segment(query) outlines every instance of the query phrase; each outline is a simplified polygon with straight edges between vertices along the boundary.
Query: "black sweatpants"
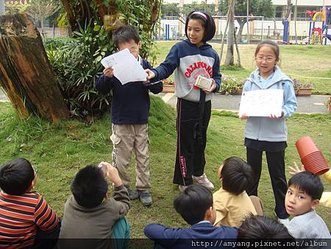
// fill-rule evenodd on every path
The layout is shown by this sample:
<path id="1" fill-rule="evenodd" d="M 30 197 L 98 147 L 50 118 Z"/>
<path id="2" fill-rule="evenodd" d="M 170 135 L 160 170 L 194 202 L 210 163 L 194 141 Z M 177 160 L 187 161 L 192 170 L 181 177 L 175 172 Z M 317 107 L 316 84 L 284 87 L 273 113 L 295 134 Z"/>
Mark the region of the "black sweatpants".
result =
<path id="1" fill-rule="evenodd" d="M 285 195 L 287 191 L 287 186 L 285 172 L 285 150 L 274 152 L 266 151 L 266 156 L 268 168 L 274 195 L 275 203 L 275 212 L 278 217 L 283 219 L 289 216 L 286 211 L 285 206 Z M 252 182 L 250 186 L 247 190 L 248 195 L 253 195 L 257 196 L 259 180 L 261 175 L 262 165 L 262 157 L 263 151 L 256 150 L 246 147 L 247 159 L 247 163 L 252 166 L 254 176 Z"/>
<path id="2" fill-rule="evenodd" d="M 206 135 L 211 113 L 211 101 L 203 102 L 203 107 L 199 106 L 199 103 L 193 102 L 178 98 L 177 103 L 177 122 L 176 126 L 177 132 L 177 149 L 173 183 L 181 185 L 190 185 L 193 183 L 192 176 L 200 176 L 204 173 L 205 161 Z"/>

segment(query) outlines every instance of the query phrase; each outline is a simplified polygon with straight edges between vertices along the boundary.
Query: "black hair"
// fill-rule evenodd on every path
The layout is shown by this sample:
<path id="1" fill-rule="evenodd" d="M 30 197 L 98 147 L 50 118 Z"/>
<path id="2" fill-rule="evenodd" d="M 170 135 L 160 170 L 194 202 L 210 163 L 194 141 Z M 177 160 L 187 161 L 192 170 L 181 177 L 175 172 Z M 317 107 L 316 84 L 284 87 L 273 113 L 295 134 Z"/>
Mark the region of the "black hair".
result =
<path id="1" fill-rule="evenodd" d="M 277 221 L 266 216 L 250 215 L 249 217 L 248 215 L 238 229 L 238 234 L 237 241 L 244 240 L 251 240 L 258 239 L 256 240 L 266 239 L 264 240 L 273 239 L 278 240 L 283 239 L 287 241 L 294 239 L 290 234 L 285 226 Z M 264 248 L 264 246 L 261 246 L 257 248 Z M 277 248 L 276 246 L 272 248 Z"/>
<path id="2" fill-rule="evenodd" d="M 224 160 L 222 169 L 220 174 L 222 178 L 222 185 L 223 189 L 233 194 L 238 195 L 240 194 L 247 189 L 253 176 L 252 170 L 250 165 L 248 165 L 245 161 L 238 157 L 233 156 L 228 158 Z"/>
<path id="3" fill-rule="evenodd" d="M 101 204 L 103 200 L 106 196 L 108 189 L 108 184 L 104 176 L 102 169 L 94 165 L 87 165 L 87 166 L 79 170 L 74 179 L 71 185 L 71 190 L 76 201 L 80 205 L 86 208 L 93 208 Z"/>
<path id="4" fill-rule="evenodd" d="M 280 58 L 280 50 L 278 44 L 273 41 L 269 40 L 266 40 L 259 42 L 255 50 L 255 52 L 254 56 L 256 57 L 260 49 L 264 46 L 269 46 L 273 51 L 276 57 L 276 62 L 279 62 Z"/>
<path id="5" fill-rule="evenodd" d="M 13 195 L 21 195 L 28 191 L 35 177 L 34 169 L 29 161 L 23 158 L 18 158 L 5 163 L 1 166 L 0 171 L 0 186 L 3 191 L 8 194 Z"/>
<path id="6" fill-rule="evenodd" d="M 113 32 L 112 37 L 114 43 L 117 48 L 119 47 L 119 44 L 127 42 L 129 42 L 132 40 L 134 40 L 137 45 L 140 41 L 139 33 L 135 27 L 130 25 L 125 25 L 118 28 L 118 29 Z"/>
<path id="7" fill-rule="evenodd" d="M 188 224 L 192 225 L 204 220 L 205 214 L 208 209 L 213 206 L 213 197 L 211 192 L 206 187 L 199 185 L 190 185 L 181 193 L 176 197 L 173 204 L 175 209 L 182 217 Z"/>
<path id="8" fill-rule="evenodd" d="M 185 34 L 188 39 L 187 30 L 187 28 L 189 20 L 193 19 L 195 20 L 199 20 L 204 28 L 204 36 L 202 40 L 204 42 L 206 42 L 210 40 L 214 37 L 216 30 L 216 28 L 214 20 L 208 13 L 201 11 L 193 11 L 189 13 L 186 19 L 185 28 Z"/>
<path id="9" fill-rule="evenodd" d="M 308 171 L 304 171 L 296 174 L 289 179 L 288 183 L 288 187 L 292 187 L 290 186 L 296 187 L 301 190 L 303 191 L 313 199 L 313 200 L 320 199 L 324 190 L 324 187 L 322 182 L 319 176 L 312 173 Z"/>

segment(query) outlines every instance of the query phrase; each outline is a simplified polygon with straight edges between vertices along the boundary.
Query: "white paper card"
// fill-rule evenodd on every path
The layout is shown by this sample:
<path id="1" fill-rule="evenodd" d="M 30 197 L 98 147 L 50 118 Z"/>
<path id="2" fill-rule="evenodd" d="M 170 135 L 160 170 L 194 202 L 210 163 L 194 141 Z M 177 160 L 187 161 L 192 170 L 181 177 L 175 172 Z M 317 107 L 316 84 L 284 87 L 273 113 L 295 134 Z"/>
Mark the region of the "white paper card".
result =
<path id="1" fill-rule="evenodd" d="M 125 84 L 129 82 L 142 81 L 146 81 L 147 76 L 146 73 L 136 58 L 130 53 L 129 49 L 125 49 L 106 57 L 101 60 L 102 65 L 106 68 L 108 67 L 112 67 L 114 71 L 114 76 L 123 84 Z"/>
<path id="2" fill-rule="evenodd" d="M 269 89 L 265 90 L 260 90 L 248 91 L 243 93 L 241 98 L 239 112 L 239 118 L 244 114 L 250 117 L 268 117 L 272 114 L 280 117 L 282 112 L 283 98 L 283 89 Z"/>

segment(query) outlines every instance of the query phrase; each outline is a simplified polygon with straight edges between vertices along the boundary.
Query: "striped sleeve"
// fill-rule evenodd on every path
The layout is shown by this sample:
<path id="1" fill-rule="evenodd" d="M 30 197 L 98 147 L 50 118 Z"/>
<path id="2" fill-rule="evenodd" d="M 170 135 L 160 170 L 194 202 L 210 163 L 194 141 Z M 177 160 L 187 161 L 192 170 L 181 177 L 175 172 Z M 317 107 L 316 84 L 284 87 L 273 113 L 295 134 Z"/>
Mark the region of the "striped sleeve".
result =
<path id="1" fill-rule="evenodd" d="M 52 209 L 46 202 L 44 198 L 40 195 L 39 198 L 37 205 L 36 205 L 34 214 L 35 220 L 36 225 L 42 230 L 46 232 L 50 232 L 54 230 L 59 224 L 59 219 L 55 212 Z"/>

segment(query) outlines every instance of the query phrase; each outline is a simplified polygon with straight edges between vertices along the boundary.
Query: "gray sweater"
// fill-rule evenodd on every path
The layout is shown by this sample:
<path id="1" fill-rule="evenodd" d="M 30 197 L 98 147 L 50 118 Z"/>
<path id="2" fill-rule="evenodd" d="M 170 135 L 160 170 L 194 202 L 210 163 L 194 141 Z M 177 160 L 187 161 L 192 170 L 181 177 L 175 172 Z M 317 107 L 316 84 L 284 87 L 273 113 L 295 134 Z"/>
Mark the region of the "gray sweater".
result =
<path id="1" fill-rule="evenodd" d="M 98 206 L 94 208 L 86 208 L 79 205 L 73 196 L 69 197 L 65 204 L 64 211 L 59 238 L 58 248 L 78 248 L 82 249 L 87 248 L 111 248 L 111 240 L 112 228 L 118 219 L 125 216 L 129 209 L 129 196 L 126 188 L 123 185 L 114 189 L 113 197 L 104 201 Z M 94 247 L 90 247 L 92 243 Z M 75 246 L 72 245 L 73 242 Z M 90 239 L 92 240 L 85 240 Z"/>
<path id="2" fill-rule="evenodd" d="M 313 210 L 309 212 L 298 216 L 296 216 L 289 222 L 290 223 L 285 225 L 292 236 L 297 239 L 326 239 L 326 238 L 330 239 L 331 237 L 330 232 L 327 226 L 322 218 L 317 214 L 315 210 Z"/>

